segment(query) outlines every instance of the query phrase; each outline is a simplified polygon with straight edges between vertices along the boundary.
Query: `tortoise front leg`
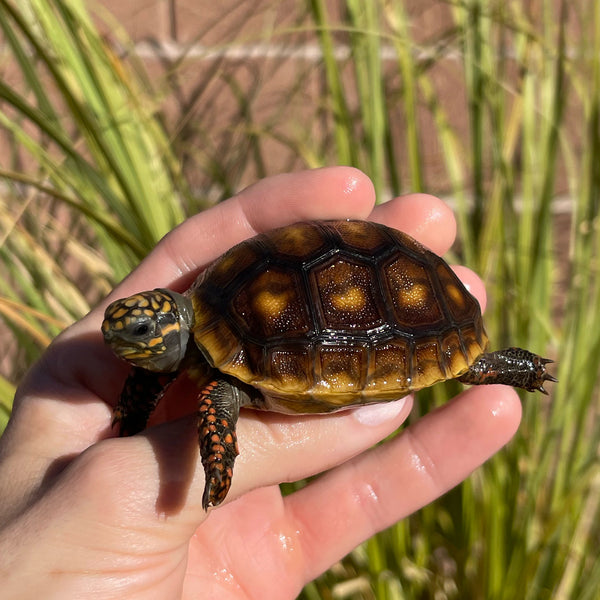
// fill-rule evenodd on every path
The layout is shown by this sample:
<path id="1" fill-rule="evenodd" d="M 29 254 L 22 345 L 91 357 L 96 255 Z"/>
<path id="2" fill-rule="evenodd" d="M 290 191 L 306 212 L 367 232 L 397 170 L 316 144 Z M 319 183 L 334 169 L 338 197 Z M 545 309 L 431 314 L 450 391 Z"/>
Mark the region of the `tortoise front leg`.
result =
<path id="1" fill-rule="evenodd" d="M 143 368 L 133 367 L 129 374 L 118 402 L 114 409 L 112 427 L 119 423 L 119 436 L 128 436 L 136 434 L 144 429 L 151 414 L 171 383 L 175 380 L 178 372 L 168 373 L 161 373 L 151 372 Z"/>
<path id="2" fill-rule="evenodd" d="M 239 413 L 240 407 L 250 402 L 250 395 L 225 378 L 216 378 L 204 387 L 199 397 L 198 430 L 201 460 L 205 471 L 205 486 L 202 501 L 202 507 L 206 510 L 211 506 L 217 506 L 225 499 L 231 484 L 235 459 L 238 454 L 237 439 L 235 429 Z"/>

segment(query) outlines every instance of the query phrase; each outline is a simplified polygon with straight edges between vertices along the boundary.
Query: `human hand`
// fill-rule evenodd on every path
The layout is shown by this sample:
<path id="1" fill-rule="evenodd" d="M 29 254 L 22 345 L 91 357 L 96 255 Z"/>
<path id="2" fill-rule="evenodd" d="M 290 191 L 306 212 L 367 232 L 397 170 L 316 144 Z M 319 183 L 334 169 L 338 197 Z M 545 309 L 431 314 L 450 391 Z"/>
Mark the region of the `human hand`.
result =
<path id="1" fill-rule="evenodd" d="M 224 504 L 206 514 L 201 507 L 204 473 L 198 458 L 194 393 L 187 381 L 177 382 L 175 394 L 160 405 L 145 432 L 130 438 L 116 438 L 110 427 L 112 410 L 127 370 L 103 344 L 99 328 L 104 305 L 61 334 L 27 376 L 17 393 L 13 415 L 0 444 L 0 569 L 4 598 L 89 598 L 294 598 L 303 586 L 368 537 L 437 498 L 460 481 L 508 441 L 518 426 L 520 415 L 518 397 L 510 387 L 490 386 L 469 389 L 441 408 L 429 414 L 384 445 L 368 449 L 398 428 L 410 412 L 412 397 L 330 415 L 292 416 L 243 410 L 237 427 L 240 450 L 231 490 Z M 131 275 L 118 287 L 107 301 L 156 286 L 184 289 L 201 269 L 234 244 L 255 233 L 304 219 L 369 218 L 408 232 L 436 252 L 444 253 L 454 241 L 455 225 L 450 210 L 434 197 L 412 194 L 375 208 L 371 181 L 354 169 L 341 167 L 273 177 L 257 183 L 229 201 L 192 218 L 168 235 Z M 301 479 L 325 470 L 330 472 L 283 499 L 277 483 Z M 481 282 L 467 269 L 456 270 L 483 305 L 485 297 Z"/>

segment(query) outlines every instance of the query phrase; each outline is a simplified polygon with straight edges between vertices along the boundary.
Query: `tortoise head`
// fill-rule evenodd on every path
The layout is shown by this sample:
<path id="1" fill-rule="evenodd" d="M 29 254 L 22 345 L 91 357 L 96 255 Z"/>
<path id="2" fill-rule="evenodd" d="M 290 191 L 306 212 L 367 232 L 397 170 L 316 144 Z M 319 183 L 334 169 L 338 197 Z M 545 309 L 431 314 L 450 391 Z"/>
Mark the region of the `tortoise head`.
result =
<path id="1" fill-rule="evenodd" d="M 183 295 L 164 289 L 156 289 L 151 291 L 142 292 L 113 302 L 106 309 L 102 329 L 105 341 L 117 355 L 135 366 L 156 372 L 171 372 L 177 370 L 185 354 L 190 332 L 194 320 L 192 302 Z"/>

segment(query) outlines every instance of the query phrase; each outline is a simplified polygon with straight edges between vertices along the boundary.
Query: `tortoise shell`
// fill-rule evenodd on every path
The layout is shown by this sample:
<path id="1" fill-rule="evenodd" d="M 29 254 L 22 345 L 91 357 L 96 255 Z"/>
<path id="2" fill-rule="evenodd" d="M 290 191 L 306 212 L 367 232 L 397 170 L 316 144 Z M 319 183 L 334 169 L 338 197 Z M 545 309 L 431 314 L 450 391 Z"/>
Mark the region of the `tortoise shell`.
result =
<path id="1" fill-rule="evenodd" d="M 194 339 L 210 365 L 260 390 L 265 399 L 265 408 L 294 413 L 327 412 L 355 405 L 394 398 L 463 374 L 484 351 L 487 340 L 478 303 L 443 260 L 407 235 L 383 225 L 360 221 L 303 222 L 256 236 L 232 248 L 205 271 L 189 291 L 195 312 Z"/>

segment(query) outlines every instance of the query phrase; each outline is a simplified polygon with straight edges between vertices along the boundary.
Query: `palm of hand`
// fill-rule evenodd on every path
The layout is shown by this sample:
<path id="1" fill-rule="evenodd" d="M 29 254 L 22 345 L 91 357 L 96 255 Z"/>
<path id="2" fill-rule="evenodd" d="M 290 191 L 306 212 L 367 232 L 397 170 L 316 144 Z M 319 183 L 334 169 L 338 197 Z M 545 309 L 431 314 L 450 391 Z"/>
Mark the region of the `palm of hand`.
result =
<path id="1" fill-rule="evenodd" d="M 471 389 L 423 419 L 383 446 L 366 450 L 399 427 L 410 411 L 410 398 L 328 416 L 298 417 L 246 411 L 238 423 L 240 454 L 228 503 L 207 514 L 200 508 L 204 478 L 197 456 L 193 395 L 184 382 L 174 391 L 178 401 L 162 405 L 146 433 L 130 438 L 115 438 L 110 426 L 111 412 L 126 370 L 101 343 L 98 329 L 102 312 L 100 307 L 60 336 L 21 386 L 9 428 L 0 443 L 0 555 L 9 557 L 1 567 L 5 593 L 51 597 L 181 597 L 274 598 L 295 597 L 303 585 L 368 537 L 439 496 L 462 479 L 510 438 L 519 422 L 520 406 L 512 389 L 496 387 Z M 189 284 L 191 275 L 235 243 L 255 232 L 303 219 L 369 217 L 407 231 L 441 254 L 452 243 L 455 225 L 449 212 L 438 200 L 427 196 L 408 196 L 373 209 L 374 195 L 369 181 L 354 169 L 336 168 L 274 177 L 258 183 L 228 202 L 191 219 L 167 237 L 114 294 L 113 298 L 151 287 Z M 332 470 L 298 492 L 282 498 L 277 483 L 309 476 L 327 469 Z M 471 273 L 459 271 L 480 299 L 484 291 Z"/>

